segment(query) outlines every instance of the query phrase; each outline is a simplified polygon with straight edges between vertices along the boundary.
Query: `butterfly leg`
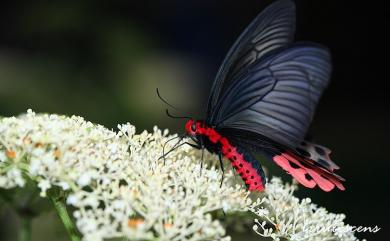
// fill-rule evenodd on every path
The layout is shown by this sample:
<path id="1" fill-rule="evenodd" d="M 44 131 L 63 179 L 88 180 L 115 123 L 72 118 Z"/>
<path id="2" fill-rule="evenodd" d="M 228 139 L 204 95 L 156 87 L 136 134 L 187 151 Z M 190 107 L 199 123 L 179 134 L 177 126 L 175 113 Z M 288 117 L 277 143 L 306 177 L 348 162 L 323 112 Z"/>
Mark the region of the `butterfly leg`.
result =
<path id="1" fill-rule="evenodd" d="M 169 153 L 183 145 L 187 143 L 179 143 L 184 139 L 185 135 L 184 133 L 183 135 L 173 138 L 169 140 L 164 144 L 163 149 L 163 154 L 158 160 L 162 158 L 164 159 L 164 164 L 165 166 L 166 157 Z M 173 145 L 172 149 L 165 153 L 165 147 L 167 143 L 175 139 L 176 139 L 179 138 L 179 140 Z"/>
<path id="2" fill-rule="evenodd" d="M 203 141 L 204 140 L 200 139 L 200 143 L 199 144 L 195 144 L 187 142 L 185 143 L 197 149 L 202 149 L 201 160 L 200 176 L 201 175 L 202 175 L 203 164 L 204 160 L 204 151 L 205 147 L 204 146 Z"/>
<path id="3" fill-rule="evenodd" d="M 183 143 L 175 145 L 172 149 L 167 152 L 162 156 L 158 159 L 164 158 L 162 159 L 164 159 L 164 166 L 165 164 L 166 159 L 165 161 L 165 159 L 168 154 L 180 147 L 186 144 L 187 143 Z"/>
<path id="4" fill-rule="evenodd" d="M 204 161 L 204 151 L 205 147 L 204 149 L 203 139 L 201 137 L 200 140 L 200 146 L 202 150 L 201 159 L 201 165 L 200 172 L 200 176 L 202 176 L 203 165 Z"/>
<path id="5" fill-rule="evenodd" d="M 201 148 L 200 145 L 195 144 L 188 142 L 183 143 L 189 145 L 192 147 L 197 148 L 195 149 L 200 149 Z"/>
<path id="6" fill-rule="evenodd" d="M 163 154 L 162 155 L 158 160 L 162 158 L 164 158 L 164 166 L 165 164 L 165 156 L 166 156 L 165 152 L 165 148 L 167 144 L 168 143 L 173 140 L 181 137 L 178 136 L 176 137 L 174 137 L 165 142 L 163 146 Z"/>
<path id="7" fill-rule="evenodd" d="M 220 165 L 222 172 L 222 177 L 220 186 L 221 188 L 223 183 L 224 177 L 224 168 L 222 158 L 222 154 L 220 151 L 218 154 Z"/>

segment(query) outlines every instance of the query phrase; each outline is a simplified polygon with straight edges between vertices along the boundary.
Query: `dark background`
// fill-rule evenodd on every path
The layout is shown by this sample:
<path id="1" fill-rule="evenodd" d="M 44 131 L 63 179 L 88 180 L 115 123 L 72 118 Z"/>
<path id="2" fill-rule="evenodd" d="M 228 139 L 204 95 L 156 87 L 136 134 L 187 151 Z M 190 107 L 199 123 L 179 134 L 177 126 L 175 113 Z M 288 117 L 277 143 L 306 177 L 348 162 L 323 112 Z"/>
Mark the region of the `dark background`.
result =
<path id="1" fill-rule="evenodd" d="M 177 132 L 183 132 L 183 122 L 169 119 L 164 114 L 164 106 L 155 94 L 155 88 L 159 87 L 163 96 L 173 104 L 197 117 L 202 116 L 213 78 L 227 50 L 247 24 L 271 1 L 267 0 L 233 1 L 136 1 L 69 1 L 9 1 L 0 3 L 0 115 L 5 116 L 17 115 L 31 108 L 37 112 L 49 112 L 80 115 L 92 121 L 114 129 L 117 123 L 132 122 L 139 130 L 150 129 L 155 125 Z M 359 1 L 320 1 L 298 0 L 297 5 L 297 40 L 308 40 L 321 43 L 329 47 L 333 56 L 334 70 L 330 86 L 325 92 L 318 108 L 311 130 L 314 140 L 333 149 L 333 158 L 341 167 L 340 174 L 347 179 L 345 192 L 336 191 L 325 193 L 318 190 L 300 190 L 299 196 L 311 196 L 314 202 L 327 207 L 329 211 L 346 213 L 350 225 L 377 226 L 383 227 L 379 233 L 357 235 L 368 240 L 385 240 L 389 221 L 388 195 L 389 145 L 388 135 L 390 122 L 388 84 L 389 80 L 389 9 L 379 2 Z M 280 176 L 282 172 L 267 162 L 273 174 Z M 3 220 L 7 220 L 9 212 L 2 212 Z M 12 234 L 2 223 L 1 228 Z"/>

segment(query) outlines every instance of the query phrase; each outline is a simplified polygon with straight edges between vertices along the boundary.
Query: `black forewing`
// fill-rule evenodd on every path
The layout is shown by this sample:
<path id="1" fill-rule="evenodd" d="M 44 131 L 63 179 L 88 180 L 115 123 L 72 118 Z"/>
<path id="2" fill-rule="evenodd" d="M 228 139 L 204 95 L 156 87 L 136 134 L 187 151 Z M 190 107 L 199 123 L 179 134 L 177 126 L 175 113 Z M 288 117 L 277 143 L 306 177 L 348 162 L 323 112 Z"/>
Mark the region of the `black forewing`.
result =
<path id="1" fill-rule="evenodd" d="M 269 6 L 257 16 L 235 42 L 229 51 L 222 64 L 217 74 L 211 90 L 211 94 L 209 98 L 207 114 L 210 115 L 216 105 L 220 96 L 226 89 L 235 76 L 242 74 L 242 72 L 246 71 L 247 67 L 271 51 L 286 45 L 293 40 L 295 29 L 295 6 L 293 2 L 289 0 L 279 0 Z"/>
<path id="2" fill-rule="evenodd" d="M 297 147 L 303 140 L 313 115 L 317 103 L 324 89 L 328 83 L 331 70 L 330 55 L 327 49 L 319 45 L 311 43 L 298 43 L 279 50 L 263 59 L 258 60 L 249 67 L 246 72 L 233 79 L 231 83 L 218 100 L 216 107 L 206 121 L 222 132 L 226 129 L 244 130 L 267 137 L 274 141 L 286 146 Z"/>

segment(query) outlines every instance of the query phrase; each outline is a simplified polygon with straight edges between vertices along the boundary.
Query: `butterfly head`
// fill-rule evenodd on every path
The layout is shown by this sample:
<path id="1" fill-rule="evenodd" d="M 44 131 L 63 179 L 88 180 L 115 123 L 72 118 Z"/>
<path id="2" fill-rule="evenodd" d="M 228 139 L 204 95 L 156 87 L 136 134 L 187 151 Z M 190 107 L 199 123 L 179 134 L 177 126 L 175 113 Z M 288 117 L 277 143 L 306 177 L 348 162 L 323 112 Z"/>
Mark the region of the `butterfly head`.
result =
<path id="1" fill-rule="evenodd" d="M 185 127 L 186 133 L 190 135 L 191 136 L 195 136 L 203 134 L 204 126 L 202 121 L 198 121 L 191 119 L 186 122 Z"/>

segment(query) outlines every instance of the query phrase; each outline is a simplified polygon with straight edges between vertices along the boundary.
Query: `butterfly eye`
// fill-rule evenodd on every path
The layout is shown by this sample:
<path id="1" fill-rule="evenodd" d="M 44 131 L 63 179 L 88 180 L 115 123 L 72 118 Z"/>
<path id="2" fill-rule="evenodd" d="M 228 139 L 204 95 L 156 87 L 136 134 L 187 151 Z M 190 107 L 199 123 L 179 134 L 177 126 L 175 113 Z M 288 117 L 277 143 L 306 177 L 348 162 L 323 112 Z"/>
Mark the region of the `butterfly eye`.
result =
<path id="1" fill-rule="evenodd" d="M 196 130 L 196 125 L 194 122 L 191 126 L 191 129 L 194 133 Z"/>

